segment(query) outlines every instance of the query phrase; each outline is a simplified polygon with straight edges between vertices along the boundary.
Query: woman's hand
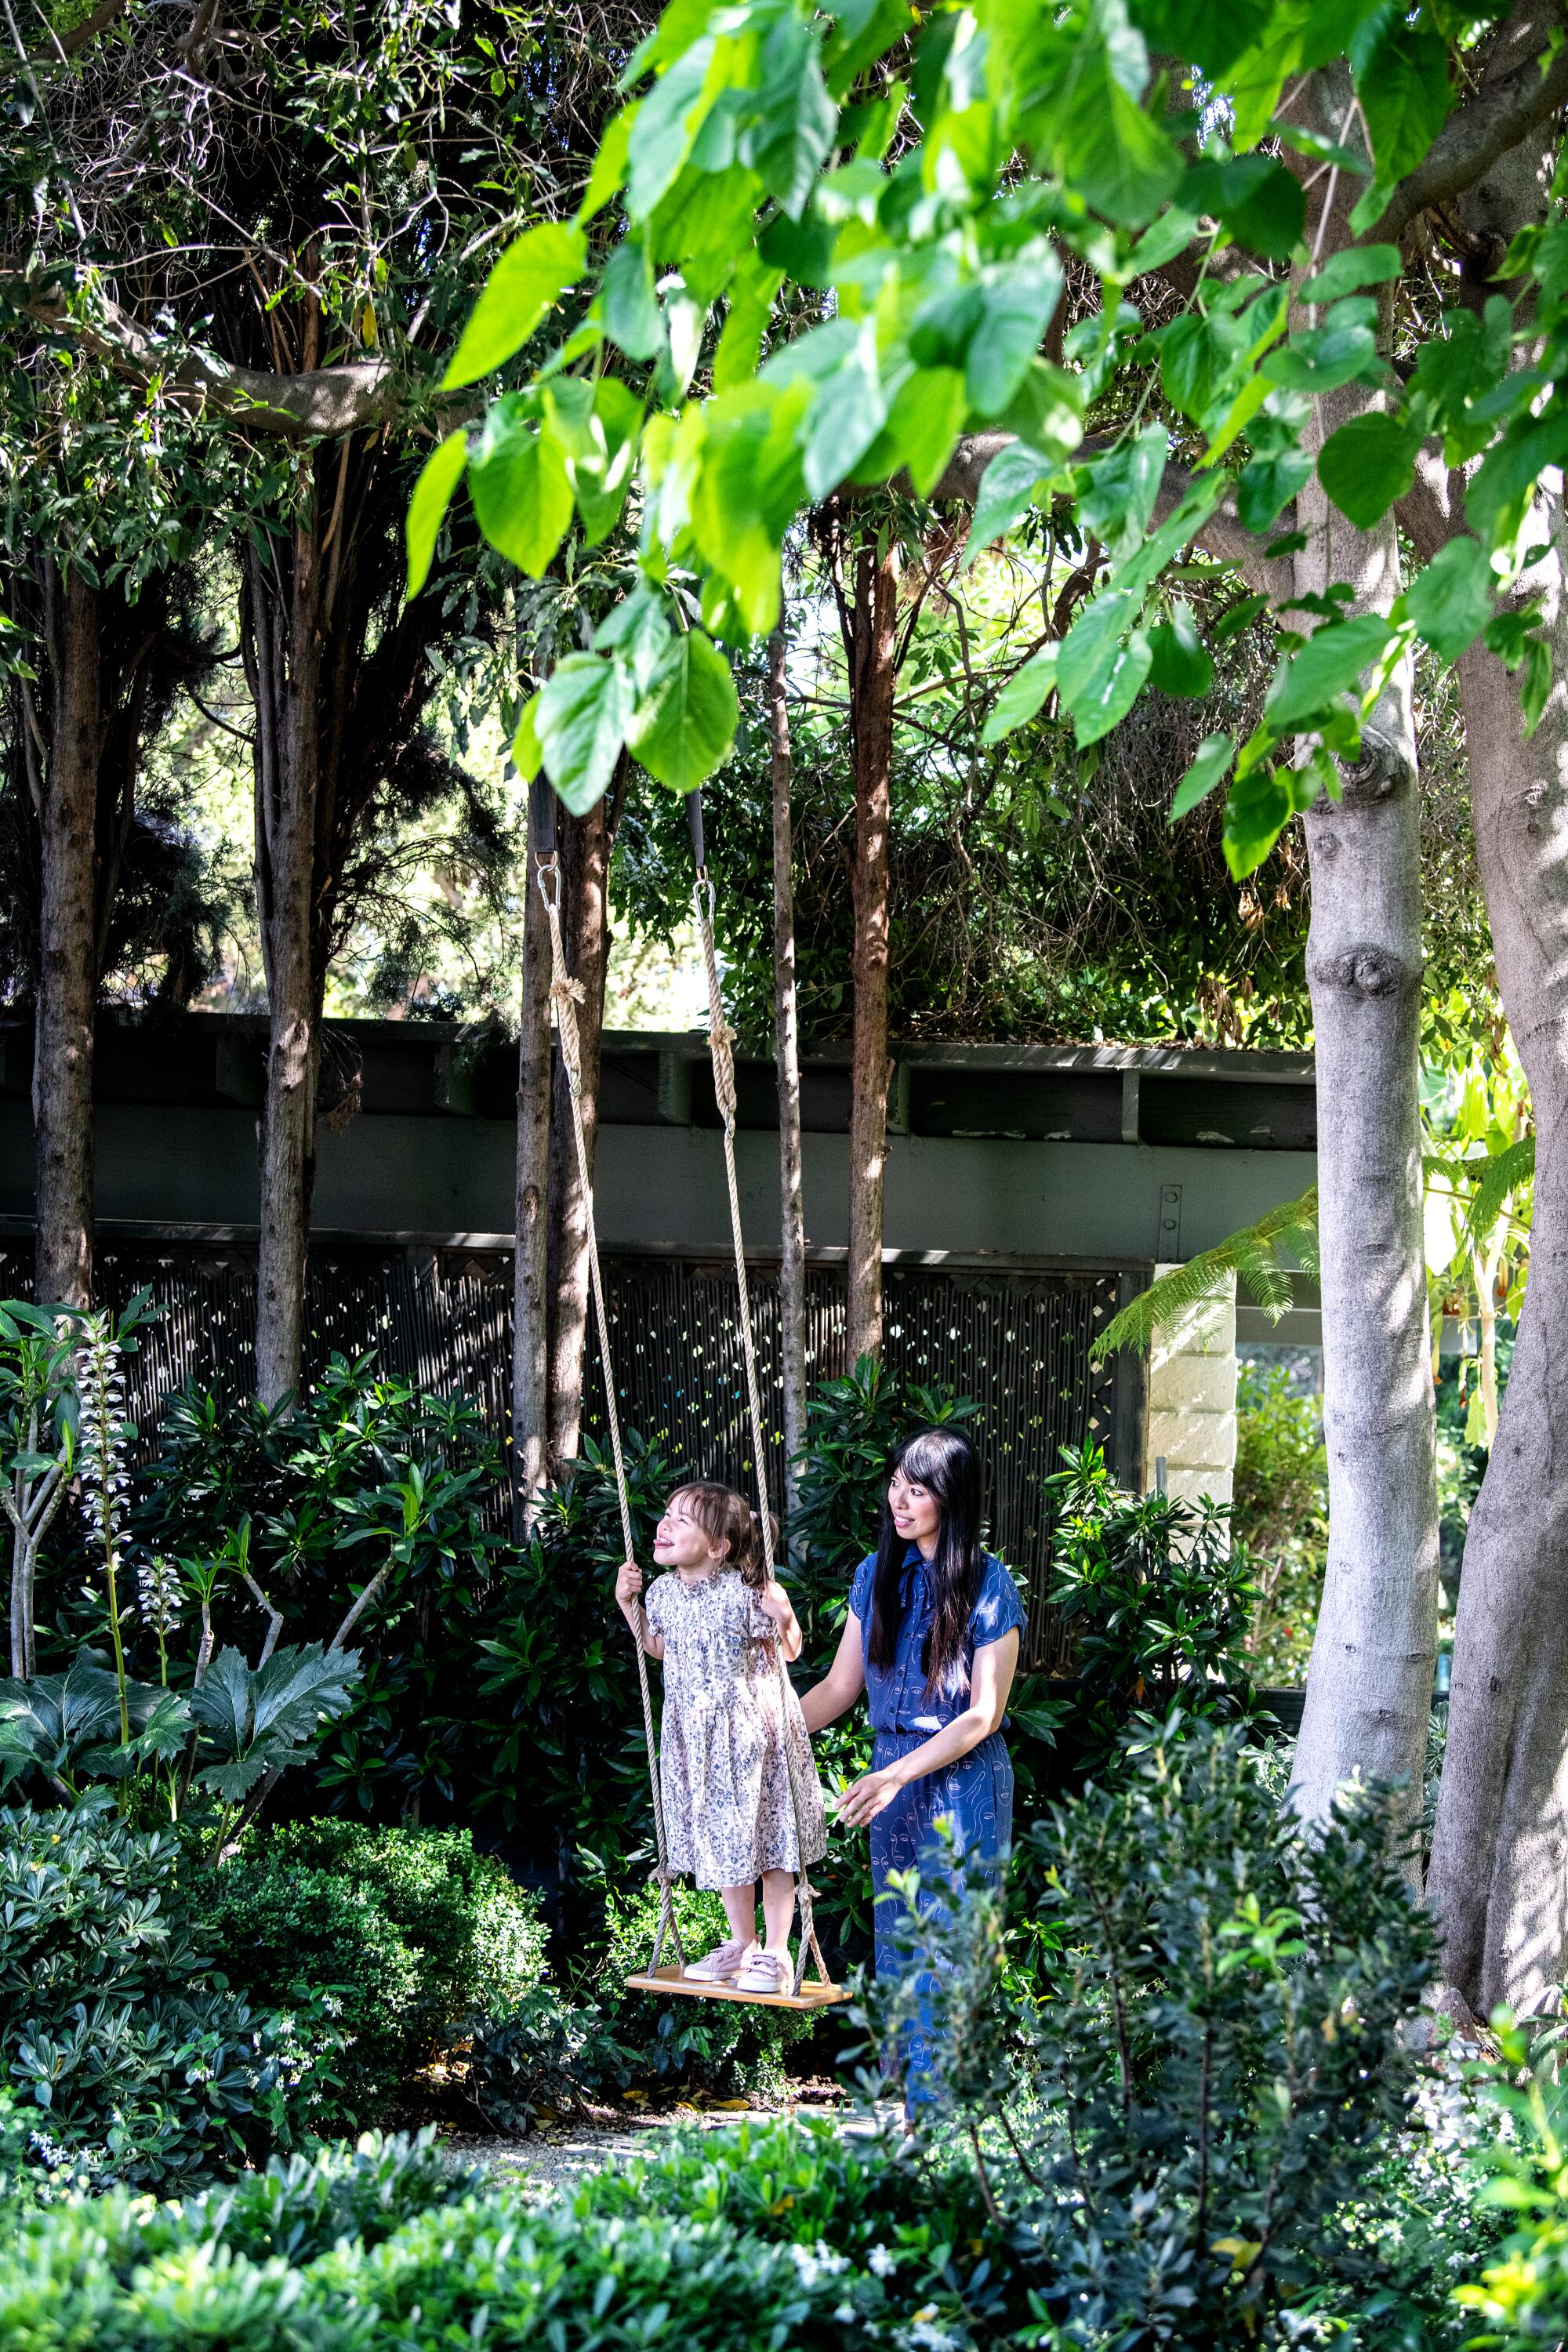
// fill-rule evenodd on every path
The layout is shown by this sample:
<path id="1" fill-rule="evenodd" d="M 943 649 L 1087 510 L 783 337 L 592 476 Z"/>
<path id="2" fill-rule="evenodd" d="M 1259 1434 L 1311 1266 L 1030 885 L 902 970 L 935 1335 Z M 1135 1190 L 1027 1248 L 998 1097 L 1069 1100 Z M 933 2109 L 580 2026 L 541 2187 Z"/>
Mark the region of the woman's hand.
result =
<path id="1" fill-rule="evenodd" d="M 772 1579 L 759 1590 L 756 1596 L 759 1607 L 781 1628 L 786 1627 L 794 1618 L 793 1605 L 785 1590 L 776 1579 Z"/>
<path id="2" fill-rule="evenodd" d="M 905 1781 L 893 1767 L 867 1773 L 848 1788 L 838 1800 L 837 1817 L 841 1823 L 856 1828 L 866 1826 L 891 1804 L 904 1787 Z"/>
<path id="3" fill-rule="evenodd" d="M 615 1597 L 621 1608 L 629 1613 L 640 1601 L 644 1580 L 642 1570 L 635 1561 L 627 1560 L 622 1564 L 617 1573 Z"/>

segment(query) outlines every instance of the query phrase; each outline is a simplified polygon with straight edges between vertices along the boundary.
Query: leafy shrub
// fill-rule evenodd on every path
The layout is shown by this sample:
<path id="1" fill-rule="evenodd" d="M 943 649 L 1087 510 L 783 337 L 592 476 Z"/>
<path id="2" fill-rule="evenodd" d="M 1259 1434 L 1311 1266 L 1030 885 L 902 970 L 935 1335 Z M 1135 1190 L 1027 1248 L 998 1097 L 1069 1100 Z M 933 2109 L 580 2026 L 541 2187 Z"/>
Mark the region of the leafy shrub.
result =
<path id="1" fill-rule="evenodd" d="M 1247 1688 L 1247 1662 L 1240 1647 L 1253 1595 L 1247 1561 L 1227 1548 L 1226 1510 L 1153 1495 L 1134 1498 L 1117 1488 L 1100 1449 L 1089 1444 L 1080 1452 L 1063 1449 L 1068 1467 L 1047 1482 L 1058 1513 L 1053 1600 L 1071 1635 L 1080 1685 L 1073 1733 L 1089 1769 L 1112 1760 L 1126 1727 L 1137 1717 L 1158 1720 L 1178 1700 L 1188 1717 L 1227 1717 L 1241 1710 Z"/>
<path id="2" fill-rule="evenodd" d="M 0 2045 L 5 2074 L 34 2138 L 33 2157 L 48 2169 L 79 2159 L 96 2179 L 150 2183 L 192 2176 L 295 2142 L 312 2129 L 337 2093 L 342 2041 L 325 1998 L 314 1988 L 279 2007 L 255 2006 L 218 1971 L 190 1906 L 186 1880 L 201 1876 L 173 1832 L 141 1832 L 122 1821 L 105 1794 L 93 1792 L 68 1811 L 19 1807 L 0 1813 Z"/>
<path id="3" fill-rule="evenodd" d="M 1293 1393 L 1286 1368 L 1241 1367 L 1237 1402 L 1237 1438 L 1232 1533 L 1250 1560 L 1258 1597 L 1245 1644 L 1254 1679 L 1268 1685 L 1295 1685 L 1304 1680 L 1322 1587 L 1328 1540 L 1327 1464 L 1318 1398 Z"/>
<path id="4" fill-rule="evenodd" d="M 242 1853 L 208 1881 L 203 1927 L 232 1976 L 268 2000 L 285 2002 L 310 1986 L 330 1996 L 351 2043 L 341 2064 L 341 2094 L 323 2126 L 351 2127 L 384 2115 L 401 2084 L 424 2063 L 469 2007 L 511 2001 L 538 1981 L 542 1967 L 542 1936 L 535 1899 L 514 1888 L 500 1864 L 475 1853 L 468 1832 L 380 1829 L 333 1820 L 289 1825 L 254 1835 Z"/>
<path id="5" fill-rule="evenodd" d="M 971 2193 L 935 2189 L 927 2176 L 874 2148 L 850 2154 L 826 2131 L 739 2131 L 726 2148 L 674 2149 L 668 2163 L 637 2167 L 630 2199 L 607 2177 L 585 2184 L 575 2199 L 521 2211 L 514 2187 L 449 2173 L 426 2143 L 372 2145 L 270 2172 L 227 2191 L 155 2208 L 119 2191 L 95 2204 L 75 2200 L 30 2218 L 0 2254 L 0 2352 L 90 2343 L 125 2352 L 164 2352 L 172 2343 L 261 2347 L 287 2343 L 339 2352 L 385 2343 L 416 2352 L 481 2341 L 647 2352 L 679 2342 L 684 2352 L 780 2352 L 798 2342 L 832 2351 L 873 2341 L 967 2352 L 977 2320 L 1001 2303 L 984 2258 L 957 2249 L 973 2214 Z M 824 2242 L 843 2213 L 853 2251 Z"/>
<path id="6" fill-rule="evenodd" d="M 634 2082 L 633 2056 L 617 2042 L 596 2004 L 571 2001 L 549 1987 L 541 1986 L 468 2021 L 468 2095 L 478 2117 L 491 2129 L 509 2136 L 524 2137 L 541 2119 L 552 2120 Z"/>
<path id="7" fill-rule="evenodd" d="M 1519 2224 L 1479 2277 L 1459 2286 L 1455 2298 L 1487 2331 L 1470 2340 L 1515 2351 L 1530 2345 L 1559 2346 L 1568 2335 L 1568 2084 L 1563 2073 L 1564 2030 L 1561 2023 L 1522 2031 L 1501 2016 L 1498 2059 L 1485 2072 L 1489 2100 L 1501 2126 L 1477 2185 L 1482 2218 L 1515 2217 Z"/>
<path id="8" fill-rule="evenodd" d="M 1172 1721 L 1129 1774 L 1060 1808 L 1031 1834 L 1050 1854 L 1049 1893 L 1063 1957 L 1052 1999 L 1032 2005 L 1004 1997 L 999 1906 L 967 1865 L 932 1874 L 924 1888 L 929 1910 L 902 1923 L 907 1960 L 932 1971 L 925 1998 L 934 2087 L 969 2123 L 985 2193 L 1032 2251 L 1033 2295 L 1053 2347 L 1209 2345 L 1281 2340 L 1327 2284 L 1345 2244 L 1330 2225 L 1364 2189 L 1403 2120 L 1416 2063 L 1404 2030 L 1436 1967 L 1433 1924 L 1402 1880 L 1384 1796 L 1344 1801 L 1331 1823 L 1309 1836 L 1279 1811 L 1236 1730 Z M 921 1999 L 909 1978 L 879 1984 L 865 2012 L 885 2071 L 896 2076 Z M 1000 2131 L 984 2155 L 980 2128 L 989 2118 Z"/>
<path id="9" fill-rule="evenodd" d="M 401 1815 L 417 1794 L 451 1799 L 466 1727 L 450 1707 L 454 1660 L 468 1674 L 501 1540 L 493 1523 L 500 1484 L 500 1456 L 471 1400 L 433 1394 L 376 1370 L 372 1359 L 334 1357 L 313 1390 L 276 1408 L 190 1386 L 171 1397 L 159 1424 L 157 1457 L 140 1482 L 132 1528 L 147 1551 L 181 1560 L 222 1562 L 214 1599 L 220 1630 L 238 1612 L 254 1622 L 243 1568 L 282 1613 L 289 1640 L 330 1642 L 355 1591 L 384 1567 L 386 1573 L 356 1631 L 365 1675 L 353 1711 L 328 1737 L 310 1772 L 320 1799 L 364 1814 Z"/>
<path id="10" fill-rule="evenodd" d="M 624 1978 L 647 1969 L 660 1907 L 657 1885 L 646 1885 L 629 1897 L 614 1898 L 607 1908 L 608 1952 L 594 1987 L 630 2064 L 632 2080 L 659 2082 L 684 2078 L 722 2095 L 783 2091 L 784 2050 L 811 2037 L 812 2013 L 625 1990 Z M 727 1937 L 728 1928 L 721 1897 L 679 1883 L 675 1889 L 675 1915 L 687 1957 L 693 1959 Z"/>

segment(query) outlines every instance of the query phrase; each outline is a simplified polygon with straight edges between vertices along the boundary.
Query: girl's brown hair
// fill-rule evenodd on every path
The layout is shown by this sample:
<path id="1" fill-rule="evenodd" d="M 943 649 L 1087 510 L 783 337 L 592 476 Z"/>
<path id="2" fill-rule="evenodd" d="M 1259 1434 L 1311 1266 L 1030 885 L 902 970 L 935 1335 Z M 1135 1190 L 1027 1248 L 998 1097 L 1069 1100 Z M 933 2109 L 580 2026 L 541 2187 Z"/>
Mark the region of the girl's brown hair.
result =
<path id="1" fill-rule="evenodd" d="M 738 1569 L 747 1585 L 760 1589 L 766 1580 L 766 1566 L 760 1523 L 756 1515 L 740 1493 L 715 1482 L 695 1480 L 679 1487 L 669 1496 L 669 1507 L 682 1501 L 689 1515 L 715 1548 L 722 1544 L 728 1547 L 724 1564 Z M 778 1522 L 770 1513 L 769 1524 L 775 1552 L 779 1538 Z"/>

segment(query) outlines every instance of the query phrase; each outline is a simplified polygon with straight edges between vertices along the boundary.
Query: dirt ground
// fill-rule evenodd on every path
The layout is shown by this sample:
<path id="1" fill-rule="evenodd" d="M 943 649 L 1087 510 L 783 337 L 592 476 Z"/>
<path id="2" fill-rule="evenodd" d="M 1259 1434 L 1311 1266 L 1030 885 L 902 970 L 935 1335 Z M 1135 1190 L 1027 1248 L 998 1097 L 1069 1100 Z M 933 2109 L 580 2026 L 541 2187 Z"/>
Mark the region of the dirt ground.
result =
<path id="1" fill-rule="evenodd" d="M 721 2107 L 679 2104 L 670 2110 L 634 2117 L 621 2114 L 567 2121 L 542 2128 L 518 2141 L 460 2136 L 447 2142 L 453 2155 L 517 2179 L 537 2193 L 546 2194 L 583 2175 L 630 2158 L 658 2156 L 661 2137 L 686 2127 L 715 2132 L 731 2128 L 746 2115 L 758 2122 L 782 2116 L 804 2118 L 828 2116 L 847 2136 L 869 2135 L 877 2126 L 841 2099 L 834 2086 L 804 2085 L 785 2107 L 765 2108 L 737 2101 Z"/>

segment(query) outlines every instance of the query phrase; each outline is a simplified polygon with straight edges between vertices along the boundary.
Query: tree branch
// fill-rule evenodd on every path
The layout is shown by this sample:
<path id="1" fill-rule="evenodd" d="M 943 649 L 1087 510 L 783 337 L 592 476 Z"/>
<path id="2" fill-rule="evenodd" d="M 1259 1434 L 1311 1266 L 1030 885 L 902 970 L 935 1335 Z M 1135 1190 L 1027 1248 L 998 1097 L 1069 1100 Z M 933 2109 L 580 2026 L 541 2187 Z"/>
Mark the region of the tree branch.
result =
<path id="1" fill-rule="evenodd" d="M 392 418 L 415 387 L 385 357 L 346 362 L 294 373 L 252 369 L 152 334 L 110 300 L 97 294 L 91 317 L 74 316 L 67 294 L 58 287 L 40 288 L 18 272 L 0 274 L 0 301 L 49 331 L 69 338 L 120 375 L 142 386 L 159 379 L 166 391 L 194 411 L 213 410 L 261 433 L 290 438 L 331 438 L 382 425 Z M 467 389 L 442 400 L 443 417 L 449 425 L 478 413 L 479 403 Z"/>
<path id="2" fill-rule="evenodd" d="M 1400 183 L 1378 223 L 1369 233 L 1370 241 L 1392 241 L 1420 211 L 1450 200 L 1473 186 L 1500 159 L 1568 105 L 1568 46 L 1552 52 L 1551 37 L 1564 29 L 1561 0 L 1521 0 L 1500 37 L 1500 46 L 1481 90 L 1452 115 L 1421 163 Z"/>

